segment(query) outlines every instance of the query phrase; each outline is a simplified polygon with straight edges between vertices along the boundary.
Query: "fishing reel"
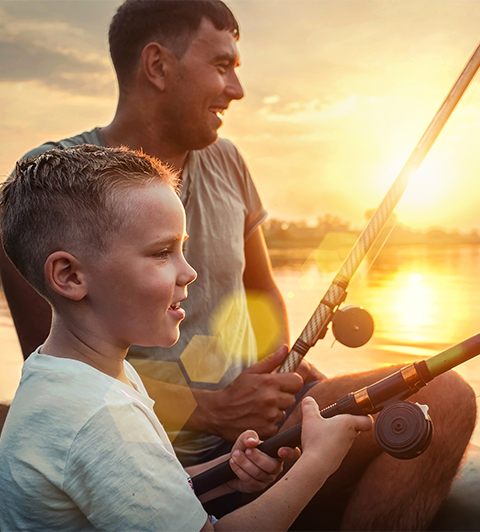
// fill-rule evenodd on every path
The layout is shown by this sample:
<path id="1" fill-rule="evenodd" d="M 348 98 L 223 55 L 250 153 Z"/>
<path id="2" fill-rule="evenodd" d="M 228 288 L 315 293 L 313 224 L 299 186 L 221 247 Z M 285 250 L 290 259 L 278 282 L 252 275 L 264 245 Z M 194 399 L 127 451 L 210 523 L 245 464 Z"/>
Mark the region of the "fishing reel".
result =
<path id="1" fill-rule="evenodd" d="M 431 442 L 433 434 L 433 424 L 428 414 L 428 406 L 411 403 L 406 401 L 396 401 L 385 406 L 378 416 L 375 422 L 375 435 L 378 443 L 383 450 L 394 458 L 406 460 L 419 456 L 427 449 Z"/>
<path id="2" fill-rule="evenodd" d="M 336 340 L 342 344 L 349 347 L 360 347 L 366 344 L 372 337 L 374 330 L 374 323 L 372 315 L 362 307 L 354 306 L 348 306 L 340 309 L 337 309 L 332 318 L 332 332 Z"/>

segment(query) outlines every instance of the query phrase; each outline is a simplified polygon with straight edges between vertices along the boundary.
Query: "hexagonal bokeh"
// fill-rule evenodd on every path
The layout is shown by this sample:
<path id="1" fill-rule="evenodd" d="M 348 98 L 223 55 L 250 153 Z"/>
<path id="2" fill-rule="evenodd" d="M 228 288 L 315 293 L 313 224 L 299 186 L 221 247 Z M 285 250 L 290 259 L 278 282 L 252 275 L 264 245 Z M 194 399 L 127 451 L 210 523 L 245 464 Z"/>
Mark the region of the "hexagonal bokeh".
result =
<path id="1" fill-rule="evenodd" d="M 357 239 L 357 235 L 351 233 L 341 232 L 328 232 L 319 245 L 310 255 L 302 268 L 304 274 L 313 261 L 321 272 L 333 272 L 338 270 L 355 243 Z"/>
<path id="2" fill-rule="evenodd" d="M 129 361 L 140 375 L 150 397 L 155 401 L 154 410 L 172 442 L 183 427 L 197 406 L 195 399 L 179 366 L 176 362 L 145 360 L 133 360 Z"/>
<path id="3" fill-rule="evenodd" d="M 221 347 L 219 338 L 216 336 L 195 335 L 188 344 L 181 355 L 181 360 L 188 375 L 191 380 L 196 382 L 213 383 L 218 383 L 221 379 L 231 364 L 231 358 L 226 355 Z"/>
<path id="4" fill-rule="evenodd" d="M 280 314 L 280 310 L 275 304 L 272 298 L 263 291 L 247 291 L 247 302 L 249 314 L 254 332 L 257 345 L 258 358 L 262 358 L 272 353 L 278 345 L 278 339 L 282 331 L 283 318 Z"/>

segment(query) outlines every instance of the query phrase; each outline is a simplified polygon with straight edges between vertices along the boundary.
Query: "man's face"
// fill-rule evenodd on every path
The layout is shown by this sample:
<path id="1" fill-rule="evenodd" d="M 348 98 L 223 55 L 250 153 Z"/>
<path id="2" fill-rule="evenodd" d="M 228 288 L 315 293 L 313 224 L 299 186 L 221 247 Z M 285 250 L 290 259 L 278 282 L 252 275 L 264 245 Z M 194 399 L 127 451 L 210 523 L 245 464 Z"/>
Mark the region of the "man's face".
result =
<path id="1" fill-rule="evenodd" d="M 184 150 L 201 149 L 215 142 L 218 137 L 217 129 L 223 124 L 220 115 L 227 109 L 231 101 L 240 99 L 245 95 L 236 74 L 238 63 L 238 53 L 235 39 L 231 32 L 217 30 L 209 20 L 204 18 L 196 35 L 182 58 L 178 60 L 175 66 L 176 71 L 168 90 L 167 100 L 164 109 L 163 121 L 165 134 L 178 149 Z"/>
<path id="2" fill-rule="evenodd" d="M 170 346 L 178 340 L 179 326 L 184 317 L 184 312 L 179 303 L 187 297 L 187 285 L 195 279 L 196 273 L 186 261 L 183 255 L 183 247 L 186 239 L 184 210 L 179 199 L 169 186 L 159 183 L 144 188 L 135 188 L 127 192 L 122 200 L 126 202 L 128 222 L 125 229 L 109 241 L 109 252 L 103 257 L 92 261 L 87 271 L 88 294 L 96 323 L 97 331 L 107 343 L 112 343 L 123 348 L 133 344 L 149 346 Z"/>

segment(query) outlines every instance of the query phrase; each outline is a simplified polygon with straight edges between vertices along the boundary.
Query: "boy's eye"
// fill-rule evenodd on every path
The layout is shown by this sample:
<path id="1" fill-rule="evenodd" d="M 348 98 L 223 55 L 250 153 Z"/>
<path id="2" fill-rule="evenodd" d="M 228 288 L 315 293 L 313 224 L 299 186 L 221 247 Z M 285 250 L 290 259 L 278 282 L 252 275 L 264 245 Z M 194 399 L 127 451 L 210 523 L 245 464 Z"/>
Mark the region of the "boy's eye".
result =
<path id="1" fill-rule="evenodd" d="M 166 259 L 170 255 L 172 251 L 169 249 L 164 249 L 154 254 L 154 256 L 160 259 Z"/>

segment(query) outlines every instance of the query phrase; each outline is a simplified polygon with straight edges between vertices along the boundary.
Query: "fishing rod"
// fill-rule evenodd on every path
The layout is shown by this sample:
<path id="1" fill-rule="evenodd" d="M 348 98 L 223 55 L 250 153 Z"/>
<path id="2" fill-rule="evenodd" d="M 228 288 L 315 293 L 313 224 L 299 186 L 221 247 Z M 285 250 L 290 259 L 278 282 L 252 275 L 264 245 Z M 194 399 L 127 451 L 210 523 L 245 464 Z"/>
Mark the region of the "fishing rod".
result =
<path id="1" fill-rule="evenodd" d="M 471 57 L 394 182 L 356 242 L 307 324 L 293 346 L 279 371 L 284 372 L 293 372 L 311 347 L 326 334 L 329 323 L 332 322 L 332 328 L 335 338 L 346 346 L 358 347 L 367 343 L 373 333 L 373 319 L 362 307 L 351 307 L 339 308 L 346 298 L 348 285 L 361 262 L 372 247 L 405 190 L 411 177 L 417 170 L 425 158 L 437 137 L 473 78 L 480 65 L 480 44 Z"/>
<path id="2" fill-rule="evenodd" d="M 431 380 L 480 354 L 480 333 L 461 342 L 430 358 L 410 364 L 379 381 L 342 397 L 336 403 L 320 411 L 322 418 L 330 418 L 340 414 L 366 415 L 380 412 L 375 423 L 375 435 L 380 446 L 386 452 L 397 459 L 412 459 L 423 453 L 429 446 L 433 432 L 433 426 L 428 413 L 428 407 L 404 401 L 428 384 Z M 235 478 L 235 474 L 231 468 L 228 460 L 192 478 L 197 497 Z M 281 446 L 295 447 L 301 444 L 301 423 L 263 442 L 257 448 L 272 457 L 277 457 L 277 451 Z"/>

